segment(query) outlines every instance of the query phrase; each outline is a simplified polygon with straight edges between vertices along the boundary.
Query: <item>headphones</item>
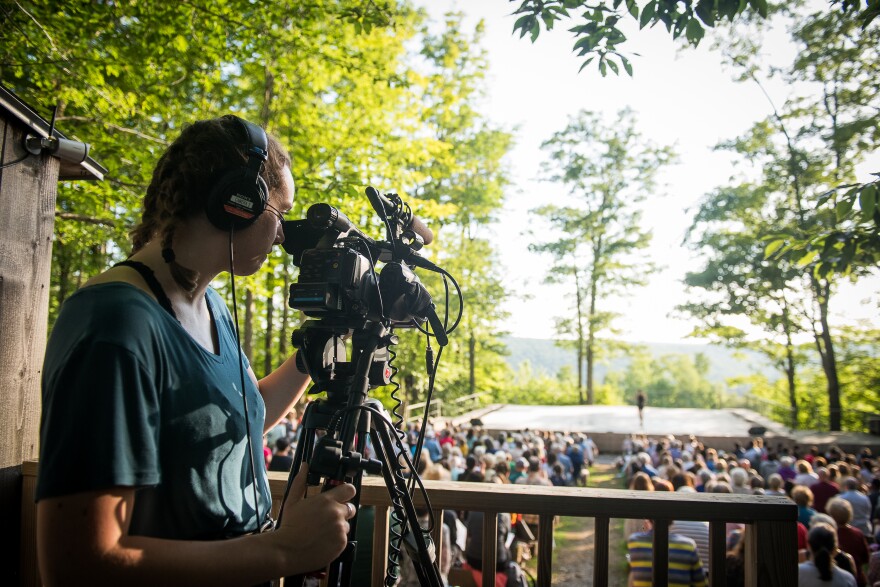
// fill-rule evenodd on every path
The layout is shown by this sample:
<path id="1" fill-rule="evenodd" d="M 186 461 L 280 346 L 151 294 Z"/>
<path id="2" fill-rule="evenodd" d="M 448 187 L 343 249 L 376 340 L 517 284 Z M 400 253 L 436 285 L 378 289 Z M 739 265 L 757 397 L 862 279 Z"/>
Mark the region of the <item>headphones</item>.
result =
<path id="1" fill-rule="evenodd" d="M 217 180 L 209 194 L 205 209 L 209 221 L 217 228 L 226 231 L 243 229 L 254 223 L 267 206 L 268 189 L 265 182 L 259 175 L 268 157 L 268 138 L 264 130 L 258 126 L 235 116 L 230 116 L 244 129 L 247 140 L 246 154 L 247 162 L 239 167 L 229 170 Z"/>

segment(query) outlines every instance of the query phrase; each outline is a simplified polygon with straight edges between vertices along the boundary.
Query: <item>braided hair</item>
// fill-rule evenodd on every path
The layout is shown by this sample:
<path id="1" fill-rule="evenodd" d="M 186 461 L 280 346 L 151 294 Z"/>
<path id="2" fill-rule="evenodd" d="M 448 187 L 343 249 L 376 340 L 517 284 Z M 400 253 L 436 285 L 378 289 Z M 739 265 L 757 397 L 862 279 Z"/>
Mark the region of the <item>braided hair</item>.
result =
<path id="1" fill-rule="evenodd" d="M 808 535 L 808 541 L 814 564 L 819 572 L 820 579 L 825 582 L 832 580 L 832 568 L 834 564 L 834 554 L 838 548 L 836 531 L 827 524 L 819 523 L 811 528 Z"/>
<path id="2" fill-rule="evenodd" d="M 247 160 L 246 150 L 249 140 L 245 130 L 236 118 L 228 115 L 220 118 L 199 121 L 184 127 L 181 133 L 160 158 L 155 168 L 143 202 L 142 221 L 130 232 L 133 246 L 132 253 L 136 253 L 155 238 L 160 238 L 163 257 L 168 264 L 173 278 L 189 294 L 195 290 L 199 273 L 176 262 L 173 247 L 174 233 L 183 221 L 204 212 L 215 181 L 228 170 L 245 164 Z M 268 159 L 260 175 L 265 182 L 270 193 L 282 185 L 284 168 L 290 166 L 290 156 L 274 136 L 268 134 Z"/>

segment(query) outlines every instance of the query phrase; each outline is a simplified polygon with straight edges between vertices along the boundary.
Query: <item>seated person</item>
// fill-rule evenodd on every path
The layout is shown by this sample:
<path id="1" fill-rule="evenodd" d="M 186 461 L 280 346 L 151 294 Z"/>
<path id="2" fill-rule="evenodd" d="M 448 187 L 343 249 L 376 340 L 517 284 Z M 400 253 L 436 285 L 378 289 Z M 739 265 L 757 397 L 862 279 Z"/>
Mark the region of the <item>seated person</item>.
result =
<path id="1" fill-rule="evenodd" d="M 706 574 L 695 543 L 692 539 L 675 533 L 670 533 L 668 539 L 668 586 L 673 587 L 707 587 Z M 627 547 L 630 564 L 628 587 L 651 587 L 653 583 L 653 527 L 645 531 L 632 534 L 627 541 Z"/>

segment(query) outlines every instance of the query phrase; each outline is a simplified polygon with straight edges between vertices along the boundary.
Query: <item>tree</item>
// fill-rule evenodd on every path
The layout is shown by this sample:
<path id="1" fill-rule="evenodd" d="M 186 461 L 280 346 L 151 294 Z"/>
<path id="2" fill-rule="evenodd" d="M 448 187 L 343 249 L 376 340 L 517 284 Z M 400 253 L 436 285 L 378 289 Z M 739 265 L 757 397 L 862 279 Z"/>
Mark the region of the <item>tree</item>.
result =
<path id="1" fill-rule="evenodd" d="M 706 201 L 695 223 L 709 229 L 697 238 L 710 258 L 706 271 L 688 277 L 692 286 L 726 289 L 728 296 L 715 300 L 722 313 L 741 316 L 782 338 L 776 341 L 783 346 L 793 417 L 797 419 L 793 334 L 802 331 L 811 334 L 825 374 L 831 430 L 840 430 L 842 418 L 841 391 L 829 310 L 836 283 L 835 273 L 826 259 L 835 258 L 848 266 L 847 271 L 854 280 L 872 267 L 855 261 L 854 252 L 834 239 L 815 236 L 835 234 L 848 229 L 840 222 L 849 210 L 840 215 L 834 207 L 810 205 L 832 185 L 852 178 L 855 165 L 877 141 L 877 97 L 863 89 L 868 80 L 862 77 L 862 69 L 874 69 L 877 55 L 875 31 L 860 31 L 847 15 L 818 13 L 797 17 L 793 35 L 803 48 L 785 77 L 790 84 L 800 82 L 812 90 L 790 99 L 781 109 L 773 105 L 774 116 L 753 126 L 746 135 L 724 145 L 753 165 L 761 178 L 723 191 Z M 757 43 L 740 31 L 734 35 L 745 43 L 730 43 L 730 51 L 744 79 L 758 81 Z M 720 312 L 697 308 L 696 314 L 715 319 Z M 748 303 L 742 303 L 737 288 L 748 290 Z M 760 255 L 748 239 L 765 245 Z M 707 325 L 717 333 L 725 332 L 719 323 Z M 800 249 L 791 243 L 808 241 L 812 244 Z M 776 353 L 772 346 L 764 348 L 771 356 Z"/>
<path id="2" fill-rule="evenodd" d="M 554 259 L 546 280 L 572 284 L 575 300 L 574 317 L 557 321 L 557 333 L 563 338 L 573 336 L 578 358 L 579 390 L 586 375 L 586 402 L 592 404 L 594 400 L 593 368 L 597 357 L 599 335 L 610 331 L 615 314 L 600 309 L 602 300 L 645 283 L 645 278 L 654 268 L 638 257 L 638 253 L 649 245 L 650 234 L 640 229 L 637 204 L 655 192 L 655 175 L 661 167 L 672 162 L 674 155 L 669 147 L 656 147 L 643 140 L 635 129 L 635 118 L 631 111 L 622 109 L 612 123 L 606 124 L 595 114 L 584 111 L 573 118 L 565 129 L 553 135 L 542 147 L 551 154 L 544 168 L 546 179 L 566 185 L 573 203 L 569 206 L 548 205 L 535 210 L 553 226 L 550 233 L 561 235 L 556 240 L 537 243 L 531 246 L 532 250 L 549 254 Z"/>
<path id="3" fill-rule="evenodd" d="M 540 36 L 542 24 L 548 32 L 564 20 L 574 19 L 572 12 L 580 12 L 580 18 L 570 30 L 576 36 L 572 51 L 584 59 L 581 66 L 581 71 L 596 60 L 598 70 L 604 77 L 609 69 L 617 75 L 621 67 L 631 76 L 633 71 L 628 58 L 618 49 L 628 40 L 622 29 L 629 19 L 641 29 L 662 23 L 675 40 L 683 36 L 689 45 L 697 47 L 705 35 L 706 29 L 723 22 L 730 22 L 740 15 L 765 18 L 772 9 L 767 0 L 704 0 L 690 1 L 668 0 L 650 0 L 641 7 L 633 0 L 521 0 L 519 7 L 513 14 L 518 16 L 513 27 L 514 32 L 519 31 L 521 37 L 528 35 L 533 43 Z M 844 14 L 865 29 L 880 13 L 880 0 L 831 0 L 829 14 Z"/>
<path id="4" fill-rule="evenodd" d="M 100 3 L 94 6 L 38 2 L 3 4 L 4 26 L 0 32 L 0 81 L 46 113 L 56 100 L 60 104 L 58 120 L 68 134 L 92 143 L 95 156 L 110 169 L 107 183 L 63 186 L 59 191 L 52 283 L 52 313 L 77 286 L 129 252 L 126 234 L 138 219 L 140 201 L 159 153 L 188 121 L 233 112 L 267 127 L 290 150 L 298 194 L 290 217 L 300 217 L 312 203 L 326 201 L 339 208 L 367 232 L 379 233 L 380 224 L 363 193 L 365 185 L 400 193 L 429 224 L 442 220 L 449 228 L 426 253 L 446 262 L 462 248 L 458 234 L 479 237 L 475 222 L 487 227 L 500 203 L 505 173 L 501 160 L 511 141 L 509 134 L 487 124 L 475 106 L 485 80 L 478 34 L 470 38 L 451 17 L 448 32 L 429 36 L 422 27 L 423 14 L 408 3 L 327 0 L 257 4 L 244 0 L 195 1 L 183 3 Z M 276 251 L 257 275 L 236 281 L 237 304 L 248 314 L 242 330 L 254 369 L 263 372 L 288 357 L 290 330 L 301 317 L 287 307 L 287 287 L 297 276 L 286 255 Z M 475 243 L 466 294 L 487 304 L 498 303 L 503 293 L 488 272 L 497 265 L 483 243 Z M 494 370 L 485 375 L 476 367 L 473 386 L 505 379 L 498 375 L 497 315 L 482 311 L 469 334 L 476 350 L 488 349 Z M 423 373 L 424 357 L 403 350 L 396 365 L 406 373 Z M 214 284 L 231 302 L 228 278 L 221 276 Z"/>
<path id="5" fill-rule="evenodd" d="M 466 310 L 458 336 L 450 342 L 450 360 L 455 362 L 438 390 L 445 401 L 467 394 L 498 391 L 509 377 L 499 325 L 506 315 L 502 308 L 506 293 L 501 282 L 501 269 L 494 243 L 484 235 L 503 202 L 504 189 L 509 180 L 504 158 L 512 144 L 511 134 L 486 122 L 479 110 L 487 71 L 485 50 L 481 46 L 484 25 L 480 22 L 472 32 L 463 30 L 461 13 L 450 13 L 445 16 L 446 29 L 439 35 L 426 34 L 421 52 L 427 64 L 417 79 L 421 119 L 428 131 L 424 152 L 433 155 L 424 161 L 413 161 L 409 191 L 420 199 L 432 205 L 442 223 L 443 241 L 435 255 L 459 282 Z M 425 280 L 435 292 L 443 291 L 438 280 L 430 277 Z"/>
<path id="6" fill-rule="evenodd" d="M 761 185 L 746 184 L 717 190 L 703 199 L 686 236 L 686 243 L 705 258 L 704 268 L 686 274 L 684 281 L 690 292 L 699 292 L 695 300 L 677 306 L 679 310 L 700 322 L 691 335 L 705 337 L 733 347 L 755 349 L 768 357 L 786 376 L 793 427 L 796 427 L 798 408 L 796 384 L 796 368 L 799 362 L 794 338 L 805 329 L 801 320 L 803 293 L 793 288 L 803 271 L 788 263 L 775 263 L 765 259 L 762 239 L 772 227 L 766 203 L 779 186 L 767 178 Z M 754 154 L 757 150 L 752 142 L 746 152 Z"/>

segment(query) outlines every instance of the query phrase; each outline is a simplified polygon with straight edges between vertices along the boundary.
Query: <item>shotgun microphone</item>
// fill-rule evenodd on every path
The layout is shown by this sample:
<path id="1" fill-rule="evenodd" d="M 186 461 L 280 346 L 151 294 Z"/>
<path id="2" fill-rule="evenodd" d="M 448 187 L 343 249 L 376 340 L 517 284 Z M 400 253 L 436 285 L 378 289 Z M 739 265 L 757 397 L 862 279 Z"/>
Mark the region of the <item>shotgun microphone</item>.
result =
<path id="1" fill-rule="evenodd" d="M 394 213 L 396 208 L 393 202 L 381 194 L 374 187 L 367 187 L 366 192 L 368 198 L 373 208 L 383 221 L 387 219 L 388 215 Z M 434 235 L 430 228 L 418 217 L 410 212 L 409 219 L 404 225 L 404 229 L 411 230 L 422 238 L 424 245 L 428 245 L 433 241 Z"/>

